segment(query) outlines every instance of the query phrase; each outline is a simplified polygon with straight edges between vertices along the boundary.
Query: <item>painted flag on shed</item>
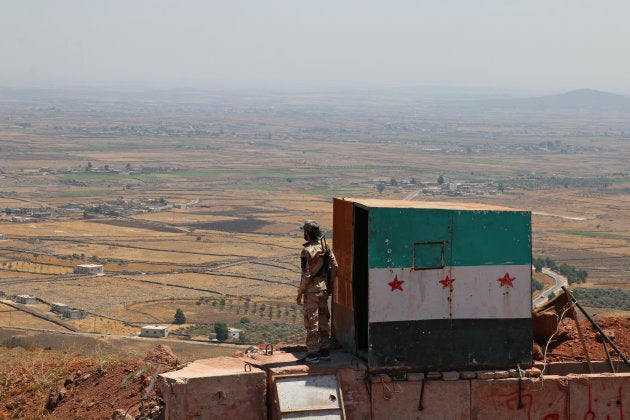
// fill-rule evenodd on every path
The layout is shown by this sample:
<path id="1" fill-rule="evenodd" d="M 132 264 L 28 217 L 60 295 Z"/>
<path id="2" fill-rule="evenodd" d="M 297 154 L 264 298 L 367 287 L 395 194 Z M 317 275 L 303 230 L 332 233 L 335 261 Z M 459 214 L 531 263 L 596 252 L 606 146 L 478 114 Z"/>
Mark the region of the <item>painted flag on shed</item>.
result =
<path id="1" fill-rule="evenodd" d="M 531 214 L 526 211 L 508 211 L 414 208 L 378 208 L 369 208 L 368 259 L 368 310 L 371 365 L 411 364 L 452 368 L 525 362 L 531 358 Z M 442 358 L 434 356 L 436 352 L 442 354 Z"/>

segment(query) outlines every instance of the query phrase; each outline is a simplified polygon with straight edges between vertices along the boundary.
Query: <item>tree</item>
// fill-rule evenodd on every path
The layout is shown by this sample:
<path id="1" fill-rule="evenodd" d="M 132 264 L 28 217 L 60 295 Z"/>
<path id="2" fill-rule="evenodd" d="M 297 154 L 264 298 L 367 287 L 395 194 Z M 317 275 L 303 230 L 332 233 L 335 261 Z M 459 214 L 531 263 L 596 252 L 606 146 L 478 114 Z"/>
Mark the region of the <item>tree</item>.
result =
<path id="1" fill-rule="evenodd" d="M 177 324 L 185 324 L 186 322 L 186 318 L 184 312 L 179 308 L 178 308 L 175 313 L 174 318 L 174 323 Z"/>
<path id="2" fill-rule="evenodd" d="M 385 188 L 385 184 L 381 182 L 380 182 L 376 184 L 376 188 L 379 193 L 381 193 L 383 192 Z"/>
<path id="3" fill-rule="evenodd" d="M 215 322 L 214 327 L 215 334 L 218 341 L 222 342 L 228 339 L 229 334 L 228 333 L 228 328 L 226 323 L 220 322 Z"/>
<path id="4" fill-rule="evenodd" d="M 437 184 L 439 185 L 442 185 L 444 182 L 444 177 L 441 175 L 440 174 L 437 180 Z"/>

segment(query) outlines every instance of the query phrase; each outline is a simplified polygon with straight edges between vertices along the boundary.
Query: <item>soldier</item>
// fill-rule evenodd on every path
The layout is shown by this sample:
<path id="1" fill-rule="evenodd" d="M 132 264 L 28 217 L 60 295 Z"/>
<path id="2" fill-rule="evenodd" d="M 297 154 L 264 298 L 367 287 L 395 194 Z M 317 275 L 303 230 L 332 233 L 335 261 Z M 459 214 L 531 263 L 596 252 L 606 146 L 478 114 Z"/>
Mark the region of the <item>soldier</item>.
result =
<path id="1" fill-rule="evenodd" d="M 320 359 L 330 360 L 329 350 L 330 346 L 330 312 L 328 306 L 328 297 L 333 291 L 332 285 L 337 273 L 338 265 L 333 253 L 322 238 L 319 223 L 311 220 L 304 223 L 303 230 L 305 242 L 300 256 L 301 262 L 301 280 L 296 301 L 298 305 L 303 305 L 304 323 L 307 334 L 306 340 L 307 356 L 298 361 L 313 364 L 318 363 Z"/>

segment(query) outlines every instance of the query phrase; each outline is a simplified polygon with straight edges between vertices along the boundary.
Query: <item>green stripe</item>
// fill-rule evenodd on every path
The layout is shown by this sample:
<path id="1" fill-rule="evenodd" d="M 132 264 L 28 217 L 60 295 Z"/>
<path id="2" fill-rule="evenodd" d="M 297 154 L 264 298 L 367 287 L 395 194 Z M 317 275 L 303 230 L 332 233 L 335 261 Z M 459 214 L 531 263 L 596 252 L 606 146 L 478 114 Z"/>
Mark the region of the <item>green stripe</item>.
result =
<path id="1" fill-rule="evenodd" d="M 403 208 L 370 208 L 369 213 L 368 251 L 370 268 L 399 268 L 404 267 L 435 268 L 436 258 L 441 257 L 443 266 L 516 265 L 531 264 L 531 213 L 527 211 L 495 211 Z"/>

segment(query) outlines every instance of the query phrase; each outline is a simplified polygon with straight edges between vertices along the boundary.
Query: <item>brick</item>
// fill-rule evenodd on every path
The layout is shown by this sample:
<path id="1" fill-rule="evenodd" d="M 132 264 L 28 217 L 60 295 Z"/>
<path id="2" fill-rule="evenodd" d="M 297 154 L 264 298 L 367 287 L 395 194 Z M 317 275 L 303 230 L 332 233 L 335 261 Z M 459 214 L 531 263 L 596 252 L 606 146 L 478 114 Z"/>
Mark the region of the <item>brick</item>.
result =
<path id="1" fill-rule="evenodd" d="M 476 373 L 476 378 L 479 379 L 494 379 L 494 372 L 492 371 L 479 371 L 477 372 Z"/>
<path id="2" fill-rule="evenodd" d="M 495 371 L 494 374 L 494 378 L 497 379 L 505 379 L 510 377 L 509 372 L 507 371 Z"/>
<path id="3" fill-rule="evenodd" d="M 531 368 L 526 370 L 526 373 L 528 377 L 540 377 L 541 375 L 541 370 L 535 367 L 533 367 Z"/>
<path id="4" fill-rule="evenodd" d="M 442 379 L 448 381 L 458 380 L 460 377 L 460 373 L 456 371 L 451 371 L 447 372 L 442 372 Z"/>
<path id="5" fill-rule="evenodd" d="M 408 373 L 407 376 L 407 380 L 413 382 L 417 381 L 421 381 L 426 378 L 425 377 L 424 373 L 420 373 L 415 372 L 411 373 Z"/>
<path id="6" fill-rule="evenodd" d="M 428 372 L 427 375 L 427 379 L 440 379 L 442 375 L 442 373 L 440 372 Z"/>
<path id="7" fill-rule="evenodd" d="M 476 377 L 476 372 L 472 371 L 461 371 L 460 374 L 461 379 L 475 379 Z"/>

